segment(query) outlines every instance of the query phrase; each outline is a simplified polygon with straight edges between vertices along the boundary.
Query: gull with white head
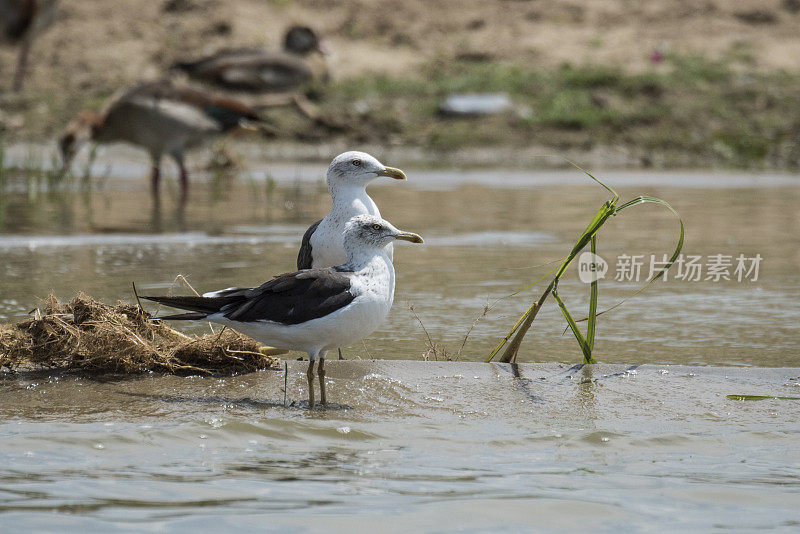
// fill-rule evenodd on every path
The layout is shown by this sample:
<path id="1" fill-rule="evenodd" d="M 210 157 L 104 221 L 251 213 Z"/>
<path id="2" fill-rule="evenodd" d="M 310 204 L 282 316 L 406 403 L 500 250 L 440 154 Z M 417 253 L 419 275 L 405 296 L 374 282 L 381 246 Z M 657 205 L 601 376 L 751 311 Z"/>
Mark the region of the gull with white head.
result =
<path id="1" fill-rule="evenodd" d="M 315 360 L 319 359 L 318 371 L 322 405 L 326 404 L 324 360 L 328 350 L 354 343 L 373 332 L 386 318 L 392 305 L 395 285 L 395 273 L 391 257 L 386 247 L 397 239 L 422 244 L 422 238 L 416 234 L 399 230 L 388 222 L 375 215 L 361 214 L 344 223 L 343 248 L 346 259 L 334 267 L 306 269 L 278 276 L 260 286 L 252 288 L 230 288 L 198 296 L 143 298 L 190 312 L 160 318 L 167 320 L 202 320 L 229 326 L 263 343 L 287 349 L 305 351 L 309 357 L 308 377 L 310 407 L 314 406 L 313 368 Z"/>
<path id="2" fill-rule="evenodd" d="M 327 170 L 326 180 L 332 200 L 332 207 L 329 214 L 309 227 L 303 237 L 297 260 L 297 268 L 302 269 L 334 266 L 344 262 L 346 255 L 343 244 L 343 236 L 346 223 L 353 217 L 360 215 L 372 215 L 380 217 L 380 212 L 376 204 L 366 192 L 366 186 L 379 177 L 388 177 L 400 180 L 407 179 L 402 170 L 386 166 L 372 156 L 363 152 L 349 151 L 335 157 Z M 386 247 L 390 260 L 392 257 L 392 243 L 388 243 Z"/>

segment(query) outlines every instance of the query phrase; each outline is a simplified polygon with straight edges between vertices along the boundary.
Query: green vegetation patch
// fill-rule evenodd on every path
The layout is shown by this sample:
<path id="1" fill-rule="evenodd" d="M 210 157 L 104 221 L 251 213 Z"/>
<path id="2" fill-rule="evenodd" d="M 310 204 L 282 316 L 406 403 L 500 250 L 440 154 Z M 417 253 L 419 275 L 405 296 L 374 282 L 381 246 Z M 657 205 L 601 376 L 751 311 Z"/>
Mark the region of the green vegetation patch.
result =
<path id="1" fill-rule="evenodd" d="M 630 72 L 623 66 L 584 65 L 544 68 L 528 62 L 433 59 L 412 74 L 365 74 L 310 88 L 306 94 L 319 108 L 323 122 L 301 117 L 291 110 L 265 109 L 266 116 L 275 119 L 276 136 L 310 142 L 343 136 L 351 143 L 369 143 L 417 146 L 435 150 L 453 150 L 479 146 L 544 147 L 558 153 L 569 149 L 590 150 L 596 146 L 629 149 L 646 164 L 659 154 L 663 165 L 684 164 L 756 169 L 773 168 L 800 169 L 800 72 L 756 71 L 748 48 L 734 48 L 719 61 L 699 56 L 673 54 L 642 72 Z M 58 91 L 31 92 L 20 98 L 3 97 L 6 116 L 23 116 L 24 128 L 6 132 L 7 141 L 52 139 L 80 109 L 98 109 L 119 87 L 99 84 L 80 92 Z M 464 93 L 506 93 L 512 101 L 512 109 L 496 115 L 456 117 L 441 113 L 440 107 L 446 96 Z"/>
<path id="2" fill-rule="evenodd" d="M 800 164 L 800 74 L 781 72 L 762 73 L 749 70 L 738 55 L 718 62 L 697 56 L 672 55 L 648 72 L 628 73 L 623 68 L 600 66 L 564 66 L 555 70 L 507 62 L 432 61 L 416 76 L 396 77 L 385 75 L 359 77 L 338 82 L 320 94 L 322 108 L 332 115 L 348 113 L 378 139 L 391 137 L 405 144 L 444 149 L 489 145 L 550 146 L 557 149 L 588 148 L 597 145 L 636 147 L 645 150 L 663 150 L 692 155 L 697 161 L 740 168 L 786 167 L 797 168 Z M 444 117 L 438 109 L 448 95 L 459 93 L 491 93 L 508 93 L 515 108 L 499 115 L 460 118 Z"/>

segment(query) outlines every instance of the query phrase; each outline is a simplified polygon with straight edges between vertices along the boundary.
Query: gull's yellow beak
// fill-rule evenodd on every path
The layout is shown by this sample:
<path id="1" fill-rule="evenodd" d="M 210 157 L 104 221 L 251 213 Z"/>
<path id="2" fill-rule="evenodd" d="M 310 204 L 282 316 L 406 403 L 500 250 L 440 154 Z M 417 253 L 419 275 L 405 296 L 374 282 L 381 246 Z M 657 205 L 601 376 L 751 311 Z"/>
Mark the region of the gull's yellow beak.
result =
<path id="1" fill-rule="evenodd" d="M 395 168 L 390 167 L 386 167 L 384 170 L 375 171 L 375 174 L 379 176 L 384 176 L 400 180 L 406 180 L 406 175 L 402 170 Z"/>
<path id="2" fill-rule="evenodd" d="M 401 232 L 395 236 L 396 239 L 401 240 L 405 240 L 410 242 L 419 244 L 424 243 L 423 238 L 417 234 L 409 232 Z"/>

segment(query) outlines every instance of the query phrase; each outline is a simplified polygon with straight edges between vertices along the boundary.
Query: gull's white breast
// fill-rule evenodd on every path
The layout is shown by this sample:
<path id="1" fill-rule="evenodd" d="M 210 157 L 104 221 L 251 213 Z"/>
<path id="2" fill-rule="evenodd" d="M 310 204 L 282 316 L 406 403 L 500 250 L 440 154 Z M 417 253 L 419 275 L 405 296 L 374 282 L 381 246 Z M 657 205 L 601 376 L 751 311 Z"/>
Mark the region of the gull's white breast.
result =
<path id="1" fill-rule="evenodd" d="M 312 268 L 318 268 L 329 267 L 344 264 L 347 260 L 343 242 L 343 236 L 346 223 L 353 217 L 366 214 L 373 215 L 380 217 L 380 211 L 372 199 L 367 195 L 365 189 L 337 192 L 337 198 L 331 211 L 320 223 L 310 238 L 312 249 Z M 393 256 L 393 244 L 389 243 L 384 248 L 390 260 Z"/>

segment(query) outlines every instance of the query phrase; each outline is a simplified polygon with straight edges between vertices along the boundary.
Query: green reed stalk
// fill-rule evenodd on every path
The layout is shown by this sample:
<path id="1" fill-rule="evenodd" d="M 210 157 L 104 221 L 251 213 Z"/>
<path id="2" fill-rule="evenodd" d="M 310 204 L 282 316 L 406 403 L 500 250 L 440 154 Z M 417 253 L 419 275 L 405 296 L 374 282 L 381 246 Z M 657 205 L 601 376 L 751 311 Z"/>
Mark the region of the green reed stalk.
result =
<path id="1" fill-rule="evenodd" d="M 612 198 L 604 203 L 579 238 L 569 254 L 556 272 L 552 280 L 540 298 L 530 306 L 484 361 L 490 362 L 505 345 L 506 349 L 498 360 L 505 362 L 515 361 L 522 341 L 547 297 L 551 293 L 577 341 L 584 355 L 583 364 L 597 363 L 593 356 L 597 317 L 619 306 L 629 298 L 640 293 L 665 273 L 677 258 L 684 244 L 684 225 L 678 213 L 665 201 L 656 197 L 640 196 L 618 206 L 619 196 L 615 191 L 593 176 L 587 171 L 569 162 L 603 187 L 612 194 Z M 645 203 L 653 203 L 663 205 L 678 218 L 680 225 L 680 234 L 674 251 L 668 262 L 637 291 L 611 307 L 601 312 L 597 312 L 598 290 L 598 282 L 596 278 L 590 284 L 589 314 L 586 318 L 575 321 L 560 296 L 558 290 L 558 283 L 576 256 L 589 244 L 592 253 L 597 254 L 597 234 L 609 218 L 630 207 Z M 577 322 L 587 321 L 586 335 L 582 334 Z"/>

